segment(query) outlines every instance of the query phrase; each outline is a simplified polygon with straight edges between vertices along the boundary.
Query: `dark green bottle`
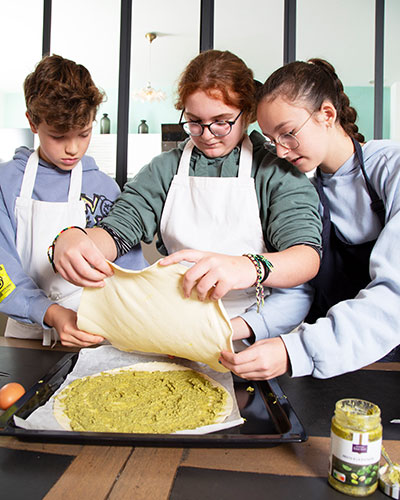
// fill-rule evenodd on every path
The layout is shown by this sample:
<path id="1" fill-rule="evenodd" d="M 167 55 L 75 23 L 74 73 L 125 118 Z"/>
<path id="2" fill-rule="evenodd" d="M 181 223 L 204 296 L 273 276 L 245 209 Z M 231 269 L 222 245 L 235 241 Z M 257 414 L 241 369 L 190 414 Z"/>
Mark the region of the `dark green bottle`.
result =
<path id="1" fill-rule="evenodd" d="M 103 116 L 100 121 L 100 134 L 109 134 L 110 132 L 110 120 L 107 113 L 104 113 Z"/>

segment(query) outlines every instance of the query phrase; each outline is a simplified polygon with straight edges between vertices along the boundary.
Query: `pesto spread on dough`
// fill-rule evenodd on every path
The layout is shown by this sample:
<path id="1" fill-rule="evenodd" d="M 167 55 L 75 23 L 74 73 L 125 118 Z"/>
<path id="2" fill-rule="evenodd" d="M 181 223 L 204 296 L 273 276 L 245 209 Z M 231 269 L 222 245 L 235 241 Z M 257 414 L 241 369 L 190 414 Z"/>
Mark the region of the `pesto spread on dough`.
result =
<path id="1" fill-rule="evenodd" d="M 208 380 L 193 370 L 184 370 L 180 371 L 127 371 L 116 373 L 102 373 L 97 376 L 87 377 L 73 381 L 60 395 L 60 401 L 70 422 L 71 430 L 78 431 L 145 433 L 170 433 L 180 430 L 192 429 L 215 423 L 225 408 L 227 397 L 226 391 L 222 388 L 214 385 Z"/>

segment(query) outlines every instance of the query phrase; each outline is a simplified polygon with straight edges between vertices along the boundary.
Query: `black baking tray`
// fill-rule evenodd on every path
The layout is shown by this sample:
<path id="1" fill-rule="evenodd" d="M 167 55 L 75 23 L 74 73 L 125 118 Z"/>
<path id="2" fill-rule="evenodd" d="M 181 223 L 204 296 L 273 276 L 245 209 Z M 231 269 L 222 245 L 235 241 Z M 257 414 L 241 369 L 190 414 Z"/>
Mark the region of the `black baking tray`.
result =
<path id="1" fill-rule="evenodd" d="M 40 406 L 44 404 L 61 385 L 78 360 L 78 353 L 69 353 L 56 363 L 43 378 L 32 387 L 12 406 L 0 416 L 0 435 L 13 436 L 25 441 L 103 445 L 133 446 L 198 447 L 243 447 L 247 448 L 271 446 L 281 443 L 299 443 L 307 440 L 307 435 L 300 421 L 278 383 L 276 379 L 265 381 L 249 381 L 233 375 L 234 387 L 240 412 L 245 421 L 242 425 L 212 433 L 200 435 L 186 434 L 142 434 L 35 430 L 27 430 L 16 426 L 13 418 L 14 414 L 24 419 Z"/>

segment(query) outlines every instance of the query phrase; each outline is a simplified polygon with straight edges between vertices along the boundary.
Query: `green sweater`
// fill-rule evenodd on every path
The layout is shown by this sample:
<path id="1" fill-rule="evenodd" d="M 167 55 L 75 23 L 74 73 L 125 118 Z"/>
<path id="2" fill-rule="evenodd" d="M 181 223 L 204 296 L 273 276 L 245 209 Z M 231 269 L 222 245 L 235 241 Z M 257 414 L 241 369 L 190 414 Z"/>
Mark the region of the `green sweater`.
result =
<path id="1" fill-rule="evenodd" d="M 269 251 L 280 251 L 297 244 L 306 243 L 320 247 L 322 226 L 318 210 L 319 199 L 315 189 L 306 176 L 300 173 L 287 162 L 278 158 L 263 147 L 263 137 L 254 130 L 250 136 L 253 148 L 252 176 L 255 180 L 255 187 L 259 208 L 259 212 L 266 246 Z M 103 219 L 100 225 L 108 227 L 130 245 L 135 245 L 142 240 L 146 243 L 151 243 L 156 232 L 158 236 L 157 248 L 162 254 L 167 255 L 160 233 L 160 223 L 163 209 L 171 182 L 178 169 L 179 161 L 185 144 L 181 144 L 178 148 L 160 154 L 140 170 L 134 179 L 126 183 L 122 193 L 113 206 L 108 216 Z M 237 177 L 240 147 L 236 147 L 229 155 L 221 158 L 207 158 L 195 146 L 191 157 L 189 175 L 208 177 Z"/>

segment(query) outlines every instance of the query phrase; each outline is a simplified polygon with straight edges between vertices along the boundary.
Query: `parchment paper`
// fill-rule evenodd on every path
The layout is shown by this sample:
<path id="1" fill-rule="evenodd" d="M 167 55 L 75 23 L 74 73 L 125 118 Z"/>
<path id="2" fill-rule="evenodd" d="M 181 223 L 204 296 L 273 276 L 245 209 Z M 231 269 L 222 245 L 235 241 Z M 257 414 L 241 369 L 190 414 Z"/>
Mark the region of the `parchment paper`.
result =
<path id="1" fill-rule="evenodd" d="M 216 372 L 206 365 L 179 358 L 170 358 L 166 356 L 154 355 L 148 355 L 141 353 L 121 351 L 109 345 L 105 345 L 100 347 L 81 350 L 75 367 L 60 387 L 52 396 L 46 404 L 36 410 L 25 420 L 15 416 L 14 421 L 18 427 L 31 430 L 58 430 L 66 432 L 70 432 L 61 427 L 53 415 L 53 404 L 55 396 L 69 384 L 76 379 L 99 373 L 103 371 L 133 365 L 137 363 L 157 361 L 174 363 L 182 365 L 203 373 L 223 385 L 230 394 L 233 400 L 233 409 L 231 415 L 222 423 L 205 426 L 195 429 L 175 432 L 178 434 L 204 434 L 236 426 L 243 423 L 237 404 L 231 373 L 224 373 Z"/>

